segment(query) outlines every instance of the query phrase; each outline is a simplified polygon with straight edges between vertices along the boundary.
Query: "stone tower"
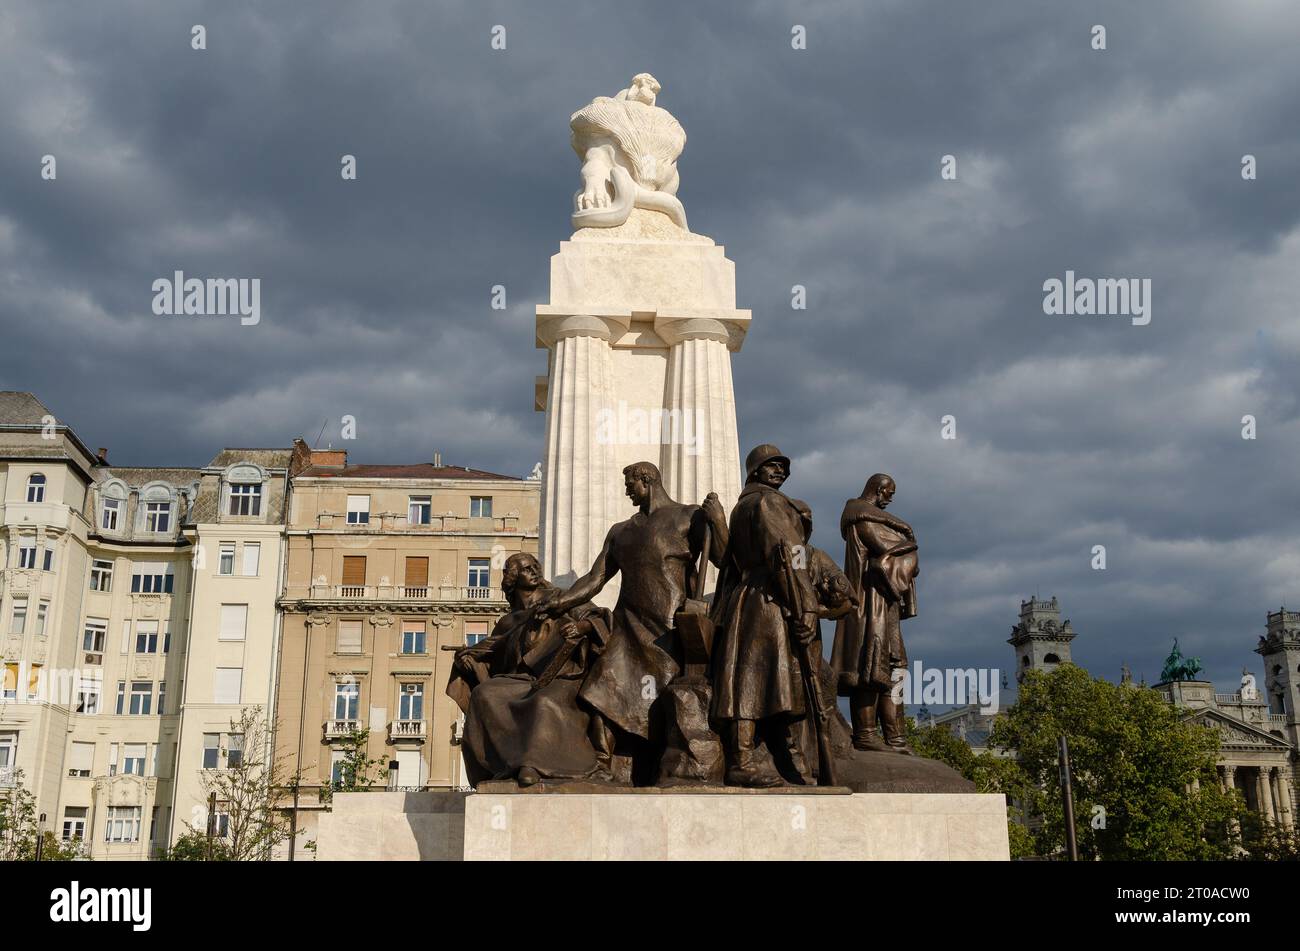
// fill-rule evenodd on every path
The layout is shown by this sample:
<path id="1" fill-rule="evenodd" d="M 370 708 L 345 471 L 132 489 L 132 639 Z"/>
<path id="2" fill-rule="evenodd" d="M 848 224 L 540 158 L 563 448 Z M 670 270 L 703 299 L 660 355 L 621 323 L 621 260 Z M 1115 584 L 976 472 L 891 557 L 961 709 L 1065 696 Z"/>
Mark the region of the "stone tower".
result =
<path id="1" fill-rule="evenodd" d="M 1032 669 L 1049 672 L 1062 663 L 1071 662 L 1070 642 L 1075 636 L 1068 619 L 1061 622 L 1058 600 L 1054 595 L 1050 600 L 1031 599 L 1021 602 L 1019 623 L 1014 626 L 1008 643 L 1015 648 L 1017 682 L 1022 681 L 1025 672 Z"/>
<path id="2" fill-rule="evenodd" d="M 622 468 L 643 459 L 659 466 L 668 495 L 683 503 L 698 503 L 712 490 L 729 512 L 742 486 L 730 357 L 741 348 L 751 312 L 736 309 L 735 266 L 711 239 L 690 232 L 677 192 L 676 159 L 686 135 L 671 115 L 654 103 L 660 84 L 647 74 L 640 74 L 616 97 L 599 97 L 571 117 L 572 143 L 582 162 L 582 189 L 574 197 L 573 235 L 551 259 L 549 302 L 536 307 L 536 345 L 548 351 L 548 375 L 537 379 L 535 407 L 546 412 L 540 550 L 545 576 L 564 586 L 589 570 L 609 528 L 635 512 L 624 493 Z M 612 604 L 618 585 L 610 584 L 598 600 Z"/>
<path id="3" fill-rule="evenodd" d="M 1265 669 L 1265 691 L 1270 713 L 1285 715 L 1288 738 L 1300 746 L 1300 650 L 1300 612 L 1288 611 L 1283 606 L 1279 611 L 1268 613 L 1266 635 L 1260 638 L 1255 651 L 1263 658 Z"/>

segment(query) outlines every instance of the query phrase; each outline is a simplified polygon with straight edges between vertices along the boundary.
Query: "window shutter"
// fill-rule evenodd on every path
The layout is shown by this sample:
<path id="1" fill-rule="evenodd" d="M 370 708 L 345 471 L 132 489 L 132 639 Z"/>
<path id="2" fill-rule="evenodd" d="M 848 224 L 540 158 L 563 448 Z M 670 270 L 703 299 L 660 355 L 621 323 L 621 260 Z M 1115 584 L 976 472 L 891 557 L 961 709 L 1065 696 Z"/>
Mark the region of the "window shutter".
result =
<path id="1" fill-rule="evenodd" d="M 428 583 L 428 557 L 407 557 L 405 564 L 405 586 L 410 587 L 425 587 Z"/>
<path id="2" fill-rule="evenodd" d="M 253 577 L 258 576 L 260 556 L 260 544 L 256 543 L 245 543 L 243 550 L 243 575 L 247 577 Z"/>
<path id="3" fill-rule="evenodd" d="M 336 653 L 360 653 L 362 649 L 362 622 L 357 620 L 339 620 L 338 625 Z"/>
<path id="4" fill-rule="evenodd" d="M 72 742 L 69 770 L 83 772 L 90 772 L 93 768 L 95 744 L 87 742 Z"/>
<path id="5" fill-rule="evenodd" d="M 342 584 L 346 586 L 364 586 L 366 573 L 366 556 L 343 556 L 343 577 Z"/>
<path id="6" fill-rule="evenodd" d="M 246 635 L 246 626 L 248 605 L 244 604 L 221 604 L 221 611 L 219 640 L 244 640 Z"/>
<path id="7" fill-rule="evenodd" d="M 242 682 L 242 668 L 216 668 L 214 679 L 214 702 L 221 704 L 239 704 Z"/>

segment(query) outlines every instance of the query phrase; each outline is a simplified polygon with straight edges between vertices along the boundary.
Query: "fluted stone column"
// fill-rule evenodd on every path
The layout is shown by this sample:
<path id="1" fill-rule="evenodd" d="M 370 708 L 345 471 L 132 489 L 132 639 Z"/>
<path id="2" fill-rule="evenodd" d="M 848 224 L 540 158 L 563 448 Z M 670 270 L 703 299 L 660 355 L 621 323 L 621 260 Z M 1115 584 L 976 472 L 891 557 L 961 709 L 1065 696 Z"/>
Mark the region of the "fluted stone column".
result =
<path id="1" fill-rule="evenodd" d="M 1274 804 L 1272 792 L 1271 771 L 1269 767 L 1262 766 L 1258 768 L 1259 782 L 1259 790 L 1260 798 L 1259 802 L 1261 816 L 1270 821 L 1277 821 L 1274 809 Z"/>
<path id="2" fill-rule="evenodd" d="M 542 328 L 552 353 L 547 395 L 546 465 L 543 470 L 541 528 L 541 559 L 546 576 L 564 586 L 589 570 L 613 518 L 610 502 L 610 486 L 621 479 L 615 470 L 613 446 L 595 438 L 599 417 L 611 402 L 612 380 L 609 323 L 601 318 L 577 315 L 551 321 Z"/>
<path id="3" fill-rule="evenodd" d="M 670 345 L 664 404 L 678 433 L 661 446 L 660 465 L 669 495 L 684 503 L 698 503 L 710 491 L 717 493 L 728 513 L 737 500 L 740 489 L 740 463 L 727 327 L 720 321 L 711 319 L 660 320 L 656 322 L 656 332 Z"/>

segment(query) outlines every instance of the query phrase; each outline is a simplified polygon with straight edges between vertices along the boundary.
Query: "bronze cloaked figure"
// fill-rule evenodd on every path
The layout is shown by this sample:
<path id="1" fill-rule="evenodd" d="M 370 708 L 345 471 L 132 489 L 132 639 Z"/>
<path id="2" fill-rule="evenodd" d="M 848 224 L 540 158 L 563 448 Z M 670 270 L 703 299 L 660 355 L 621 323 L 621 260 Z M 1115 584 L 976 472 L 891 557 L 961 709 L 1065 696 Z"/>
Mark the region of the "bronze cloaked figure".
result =
<path id="1" fill-rule="evenodd" d="M 569 589 L 546 600 L 538 610 L 554 616 L 592 599 L 614 575 L 621 575 L 620 593 L 613 612 L 611 636 L 589 670 L 578 697 L 592 709 L 591 738 L 600 767 L 597 778 L 624 784 L 647 785 L 655 781 L 662 744 L 664 691 L 682 669 L 683 656 L 673 623 L 675 614 L 686 604 L 697 561 L 706 543 L 708 521 L 700 506 L 674 502 L 663 487 L 659 469 L 650 462 L 638 462 L 624 469 L 625 492 L 639 511 L 611 528 L 590 571 Z M 719 543 L 715 535 L 709 558 L 718 564 L 726 534 Z"/>
<path id="2" fill-rule="evenodd" d="M 903 706 L 892 694 L 896 672 L 906 670 L 908 662 L 901 632 L 901 621 L 917 615 L 915 580 L 919 572 L 918 549 L 910 524 L 885 511 L 895 495 L 895 481 L 886 474 L 872 474 L 859 498 L 848 500 L 841 518 L 841 533 L 846 542 L 845 571 L 857 600 L 857 609 L 838 620 L 830 663 L 836 675 L 838 695 L 849 697 L 854 747 L 860 750 L 885 750 L 910 754 L 905 737 Z"/>
<path id="3" fill-rule="evenodd" d="M 809 701 L 799 654 L 816 639 L 819 601 L 803 557 L 796 557 L 795 550 L 804 551 L 806 536 L 801 505 L 779 491 L 791 472 L 789 458 L 767 443 L 752 450 L 746 459 L 747 482 L 730 517 L 727 547 L 714 601 L 716 628 L 713 649 L 713 718 L 723 727 L 728 755 L 726 783 L 732 785 L 760 788 L 807 781 L 812 774 L 792 727 L 806 715 L 819 713 Z"/>
<path id="4" fill-rule="evenodd" d="M 553 618 L 538 617 L 534 609 L 548 593 L 558 591 L 544 579 L 541 566 L 533 554 L 512 554 L 503 567 L 502 587 L 512 610 L 497 622 L 490 637 L 480 643 L 457 650 L 447 692 L 467 716 L 461 745 L 468 779 L 474 787 L 486 780 L 516 780 L 520 786 L 529 786 L 543 780 L 560 781 L 592 778 L 600 770 L 596 752 L 589 740 L 590 712 L 577 698 L 583 678 L 611 632 L 610 612 L 583 602 Z"/>

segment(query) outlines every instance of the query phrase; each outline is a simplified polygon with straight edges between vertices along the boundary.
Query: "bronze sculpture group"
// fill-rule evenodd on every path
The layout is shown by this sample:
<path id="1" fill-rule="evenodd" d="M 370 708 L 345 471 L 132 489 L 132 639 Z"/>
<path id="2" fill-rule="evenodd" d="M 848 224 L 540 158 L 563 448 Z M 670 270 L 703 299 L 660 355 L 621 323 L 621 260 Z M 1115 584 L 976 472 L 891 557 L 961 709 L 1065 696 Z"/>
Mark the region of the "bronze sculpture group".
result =
<path id="1" fill-rule="evenodd" d="M 448 692 L 466 714 L 462 751 L 471 784 L 510 780 L 523 787 L 573 781 L 635 786 L 724 785 L 752 788 L 843 784 L 860 753 L 909 753 L 894 687 L 907 662 L 900 622 L 916 615 L 917 545 L 910 525 L 886 511 L 896 490 L 892 478 L 872 475 L 861 496 L 847 502 L 839 525 L 846 544 L 845 570 L 809 544 L 813 516 L 808 505 L 783 493 L 791 461 L 773 445 L 761 445 L 745 458 L 746 484 L 729 518 L 712 492 L 700 505 L 677 503 L 668 496 L 656 465 L 641 461 L 624 469 L 625 491 L 637 511 L 611 528 L 591 570 L 565 591 L 548 583 L 535 556 L 515 553 L 505 564 L 502 583 L 511 608 L 484 642 L 457 650 Z M 622 576 L 619 597 L 611 613 L 591 601 L 615 575 Z M 820 628 L 821 619 L 836 620 L 830 662 L 824 659 Z M 708 563 L 719 569 L 711 603 L 700 596 Z M 836 696 L 848 697 L 852 729 L 837 711 Z"/>

